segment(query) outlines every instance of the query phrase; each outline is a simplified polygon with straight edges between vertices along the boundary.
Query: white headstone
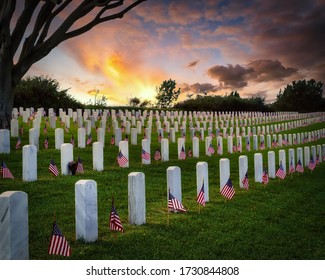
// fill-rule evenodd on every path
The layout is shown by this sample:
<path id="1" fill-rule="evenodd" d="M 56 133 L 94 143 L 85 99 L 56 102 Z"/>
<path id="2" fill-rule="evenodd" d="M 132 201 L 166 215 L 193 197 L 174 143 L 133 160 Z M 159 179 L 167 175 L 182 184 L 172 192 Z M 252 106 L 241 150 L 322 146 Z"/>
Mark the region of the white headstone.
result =
<path id="1" fill-rule="evenodd" d="M 222 137 L 218 136 L 217 139 L 217 154 L 219 155 L 223 155 L 223 141 Z M 228 177 L 227 181 L 229 179 Z"/>
<path id="2" fill-rule="evenodd" d="M 233 152 L 233 138 L 232 136 L 228 136 L 227 141 L 227 143 L 228 153 L 232 154 Z"/>
<path id="3" fill-rule="evenodd" d="M 255 182 L 259 182 L 262 183 L 263 167 L 263 158 L 261 153 L 255 153 L 254 156 L 254 166 Z"/>
<path id="4" fill-rule="evenodd" d="M 85 242 L 95 242 L 98 238 L 98 218 L 97 195 L 97 185 L 96 181 L 92 180 L 80 180 L 75 183 L 75 208 L 76 230 L 76 239 L 79 240 L 79 239 Z"/>
<path id="5" fill-rule="evenodd" d="M 7 191 L 0 194 L 0 260 L 29 260 L 29 239 L 28 216 L 28 197 L 25 192 L 17 191 Z"/>
<path id="6" fill-rule="evenodd" d="M 131 128 L 131 145 L 137 145 L 137 139 L 138 129 L 136 128 Z M 140 123 L 141 125 L 141 122 Z"/>
<path id="7" fill-rule="evenodd" d="M 11 122 L 10 131 L 11 137 L 18 137 L 19 135 L 19 123 L 17 119 L 12 119 Z"/>
<path id="8" fill-rule="evenodd" d="M 194 158 L 198 158 L 199 156 L 199 138 L 195 136 L 195 137 L 192 138 L 192 142 L 193 156 Z"/>
<path id="9" fill-rule="evenodd" d="M 101 142 L 104 148 L 105 144 L 105 129 L 103 128 L 98 128 L 97 131 L 97 142 Z"/>
<path id="10" fill-rule="evenodd" d="M 212 154 L 210 151 L 209 146 L 210 148 L 210 144 L 212 147 L 212 138 L 211 136 L 207 136 L 205 139 L 205 153 L 207 156 L 211 156 Z M 212 148 L 214 149 L 213 146 Z"/>
<path id="11" fill-rule="evenodd" d="M 169 196 L 168 198 L 169 192 L 180 202 L 182 202 L 182 198 L 181 179 L 181 169 L 177 166 L 171 166 L 167 168 L 167 203 L 169 198 Z"/>
<path id="12" fill-rule="evenodd" d="M 273 151 L 269 151 L 268 154 L 268 174 L 269 178 L 275 178 L 276 169 L 275 164 L 275 152 Z"/>
<path id="13" fill-rule="evenodd" d="M 64 132 L 62 128 L 56 128 L 55 131 L 55 149 L 60 150 L 61 148 L 61 146 L 64 142 Z"/>
<path id="14" fill-rule="evenodd" d="M 10 134 L 9 130 L 5 129 L 0 129 L 0 153 L 9 154 L 10 152 Z"/>
<path id="15" fill-rule="evenodd" d="M 23 146 L 23 153 L 22 151 L 23 157 L 23 173 L 22 180 L 25 181 L 29 182 L 38 180 L 37 179 L 37 147 L 34 145 L 27 145 Z"/>
<path id="16" fill-rule="evenodd" d="M 29 143 L 30 145 L 34 145 L 38 148 L 36 149 L 39 150 L 39 128 L 32 128 L 30 129 L 29 130 Z"/>
<path id="17" fill-rule="evenodd" d="M 142 142 L 142 164 L 149 164 L 151 163 L 151 159 L 150 144 L 150 140 L 146 139 L 143 139 Z"/>
<path id="18" fill-rule="evenodd" d="M 288 171 L 289 173 L 291 163 L 295 169 L 295 150 L 292 148 L 291 147 L 288 151 L 288 167 L 289 165 Z"/>
<path id="19" fill-rule="evenodd" d="M 161 161 L 169 161 L 169 140 L 167 139 L 162 139 L 161 142 Z"/>
<path id="20" fill-rule="evenodd" d="M 286 162 L 286 155 L 285 150 L 279 150 L 279 166 L 282 162 L 282 166 L 285 172 L 286 173 L 287 173 Z"/>
<path id="21" fill-rule="evenodd" d="M 123 155 L 124 155 L 127 160 L 126 164 L 122 167 L 127 168 L 129 167 L 129 145 L 128 141 L 120 141 L 119 144 L 119 152 L 120 150 Z"/>
<path id="22" fill-rule="evenodd" d="M 184 138 L 178 138 L 178 159 L 183 159 L 182 156 L 182 151 L 184 151 L 185 153 L 185 157 L 186 155 L 186 153 L 185 142 Z"/>
<path id="23" fill-rule="evenodd" d="M 122 141 L 122 132 L 120 128 L 116 128 L 115 131 L 115 145 L 118 146 L 119 146 L 119 142 Z"/>
<path id="24" fill-rule="evenodd" d="M 198 162 L 196 165 L 196 170 L 197 188 L 197 195 L 198 195 L 202 188 L 203 182 L 204 184 L 204 197 L 206 202 L 210 201 L 209 200 L 209 187 L 208 168 L 208 163 L 206 162 Z"/>
<path id="25" fill-rule="evenodd" d="M 70 143 L 65 143 L 61 145 L 61 174 L 64 175 L 71 175 L 71 171 L 70 171 L 68 166 L 69 162 L 73 161 L 73 145 Z"/>
<path id="26" fill-rule="evenodd" d="M 242 188 L 244 187 L 242 182 L 246 174 L 247 171 L 248 173 L 248 157 L 246 155 L 243 155 L 239 156 L 239 184 L 240 188 Z"/>
<path id="27" fill-rule="evenodd" d="M 78 128 L 78 148 L 85 148 L 86 146 L 86 133 L 85 135 L 86 131 L 85 128 L 81 127 L 82 128 Z"/>
<path id="28" fill-rule="evenodd" d="M 220 185 L 220 192 L 222 189 L 225 185 L 230 177 L 230 162 L 228 158 L 221 158 L 219 161 L 219 167 Z"/>
<path id="29" fill-rule="evenodd" d="M 297 150 L 297 163 L 299 159 L 301 163 L 304 167 L 303 149 L 302 147 L 298 147 Z"/>
<path id="30" fill-rule="evenodd" d="M 93 170 L 98 171 L 100 171 L 99 172 L 104 170 L 104 159 L 103 150 L 104 148 L 102 143 L 100 142 L 94 142 L 92 146 L 93 156 Z"/>
<path id="31" fill-rule="evenodd" d="M 141 225 L 146 223 L 146 210 L 145 187 L 145 177 L 144 173 L 140 172 L 131 172 L 128 176 L 128 219 L 130 224 Z"/>

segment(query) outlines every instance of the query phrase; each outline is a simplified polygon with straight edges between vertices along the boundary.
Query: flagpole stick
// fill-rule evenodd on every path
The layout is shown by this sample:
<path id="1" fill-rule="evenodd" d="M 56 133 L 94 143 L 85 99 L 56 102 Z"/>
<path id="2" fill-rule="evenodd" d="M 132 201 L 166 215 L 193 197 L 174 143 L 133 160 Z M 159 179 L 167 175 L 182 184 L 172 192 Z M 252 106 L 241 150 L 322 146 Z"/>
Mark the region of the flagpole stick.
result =
<path id="1" fill-rule="evenodd" d="M 169 218 L 170 212 L 168 206 L 167 207 L 167 226 L 169 226 Z"/>

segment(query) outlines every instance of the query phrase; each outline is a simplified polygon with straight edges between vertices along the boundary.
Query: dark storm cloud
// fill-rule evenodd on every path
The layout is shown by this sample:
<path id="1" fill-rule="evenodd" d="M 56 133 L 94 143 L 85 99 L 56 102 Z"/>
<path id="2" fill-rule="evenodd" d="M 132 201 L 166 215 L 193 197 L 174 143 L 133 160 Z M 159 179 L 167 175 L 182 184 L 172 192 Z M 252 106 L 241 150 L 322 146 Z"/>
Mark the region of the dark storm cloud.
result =
<path id="1" fill-rule="evenodd" d="M 209 83 L 195 83 L 190 85 L 185 83 L 180 86 L 182 91 L 188 93 L 188 92 L 195 93 L 205 93 L 203 92 L 210 93 L 214 93 L 218 91 L 218 87 Z"/>
<path id="2" fill-rule="evenodd" d="M 297 72 L 297 69 L 291 67 L 287 67 L 283 66 L 280 61 L 276 60 L 255 60 L 250 62 L 247 66 L 253 70 L 250 74 L 248 78 L 253 80 L 256 82 L 265 82 L 272 81 L 281 80 L 294 74 Z"/>
<path id="3" fill-rule="evenodd" d="M 209 68 L 207 72 L 210 77 L 215 79 L 219 81 L 224 88 L 242 88 L 248 85 L 248 82 L 260 82 L 279 81 L 285 78 L 289 77 L 297 72 L 297 69 L 291 67 L 287 67 L 283 66 L 281 62 L 277 60 L 254 60 L 244 66 L 238 64 L 234 66 L 228 64 L 227 66 L 217 65 Z"/>
<path id="4" fill-rule="evenodd" d="M 247 86 L 247 75 L 251 73 L 252 73 L 253 69 L 244 67 L 237 64 L 237 65 L 234 66 L 229 64 L 227 66 L 217 65 L 212 67 L 208 69 L 208 75 L 212 78 L 219 80 L 222 83 L 223 87 L 230 87 L 241 88 Z"/>

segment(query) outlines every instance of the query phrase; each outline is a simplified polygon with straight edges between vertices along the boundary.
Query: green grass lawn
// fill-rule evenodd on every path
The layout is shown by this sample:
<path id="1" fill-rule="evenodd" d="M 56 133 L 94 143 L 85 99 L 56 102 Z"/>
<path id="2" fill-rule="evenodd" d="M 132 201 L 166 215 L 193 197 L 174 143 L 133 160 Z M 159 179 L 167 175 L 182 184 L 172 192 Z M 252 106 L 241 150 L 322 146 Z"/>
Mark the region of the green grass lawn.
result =
<path id="1" fill-rule="evenodd" d="M 68 241 L 72 249 L 71 259 L 146 259 L 150 260 L 179 259 L 324 259 L 325 255 L 325 162 L 318 165 L 313 173 L 305 168 L 305 173 L 300 175 L 296 173 L 282 181 L 272 178 L 267 186 L 254 182 L 253 168 L 254 152 L 242 152 L 248 156 L 250 186 L 249 190 L 239 189 L 238 174 L 238 161 L 239 153 L 231 154 L 226 153 L 226 143 L 224 139 L 224 158 L 230 158 L 231 178 L 237 194 L 228 202 L 219 195 L 219 161 L 221 156 L 205 156 L 204 142 L 200 140 L 200 159 L 188 158 L 182 161 L 177 159 L 177 143 L 170 143 L 170 162 L 156 162 L 152 159 L 152 165 L 141 165 L 141 140 L 143 135 L 138 135 L 138 146 L 129 145 L 130 161 L 130 168 L 120 168 L 115 161 L 119 147 L 109 145 L 112 132 L 106 134 L 106 145 L 104 151 L 104 172 L 96 172 L 92 170 L 92 148 L 88 147 L 84 149 L 74 148 L 74 158 L 81 157 L 86 172 L 82 175 L 53 177 L 48 171 L 48 166 L 52 157 L 60 168 L 60 151 L 54 149 L 54 130 L 49 128 L 50 147 L 46 151 L 42 145 L 44 139 L 42 122 L 38 160 L 38 180 L 34 182 L 22 182 L 22 150 L 14 150 L 17 139 L 11 138 L 11 153 L 0 155 L 15 176 L 15 180 L 0 179 L 0 192 L 11 190 L 25 191 L 28 195 L 29 213 L 29 243 L 30 259 L 66 259 L 62 257 L 47 254 L 55 211 L 57 223 Z M 91 179 L 97 181 L 98 201 L 98 242 L 86 243 L 75 239 L 75 208 L 74 191 L 75 183 L 81 179 Z M 138 226 L 128 224 L 128 173 L 135 172 L 144 172 L 146 187 L 146 225 Z M 180 166 L 182 176 L 182 200 L 187 213 L 167 214 L 167 192 L 166 171 L 169 166 Z M 199 209 L 196 199 L 196 164 L 199 160 L 207 162 L 209 170 L 209 203 Z M 114 234 L 109 231 L 109 214 L 113 195 L 115 199 L 115 205 L 126 232 Z M 292 133 L 315 130 L 325 127 L 325 123 L 318 123 L 307 127 L 286 131 L 281 133 Z M 151 157 L 158 146 L 157 133 L 153 130 L 152 134 Z M 77 129 L 73 123 L 69 134 L 65 134 L 65 142 L 69 142 L 72 133 L 77 141 Z M 28 126 L 24 123 L 25 131 L 22 139 L 23 145 L 28 143 Z M 325 143 L 325 138 L 314 142 L 292 147 L 310 146 Z M 188 131 L 185 148 L 192 146 Z M 267 149 L 263 153 L 263 164 L 267 163 Z M 279 148 L 275 149 L 277 162 Z M 94 129 L 92 139 L 96 140 Z M 287 153 L 288 147 L 283 147 Z M 213 143 L 216 148 L 216 139 Z"/>

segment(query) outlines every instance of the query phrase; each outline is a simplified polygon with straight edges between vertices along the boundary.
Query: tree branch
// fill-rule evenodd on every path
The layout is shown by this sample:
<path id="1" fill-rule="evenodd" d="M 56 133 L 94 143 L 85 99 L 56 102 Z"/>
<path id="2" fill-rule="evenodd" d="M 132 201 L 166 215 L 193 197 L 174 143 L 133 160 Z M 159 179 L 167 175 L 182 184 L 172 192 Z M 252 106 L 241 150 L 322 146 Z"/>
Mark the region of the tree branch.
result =
<path id="1" fill-rule="evenodd" d="M 34 11 L 40 1 L 38 0 L 32 0 L 30 1 L 25 1 L 25 5 L 24 9 L 22 13 L 18 19 L 14 29 L 12 33 L 11 44 L 11 48 L 12 54 L 13 56 L 16 52 L 20 44 L 25 33 L 27 27 L 30 22 L 31 19 Z"/>
<path id="2" fill-rule="evenodd" d="M 102 14 L 109 9 L 112 9 L 107 7 L 112 7 L 113 4 L 107 6 L 103 8 L 93 20 L 87 24 L 80 28 L 79 28 L 67 33 L 64 39 L 65 40 L 78 36 L 90 30 L 95 26 L 101 23 L 111 20 L 119 18 L 122 18 L 127 12 L 133 8 L 146 0 L 138 0 L 133 3 L 123 10 L 119 12 L 105 17 L 101 17 Z"/>
<path id="3" fill-rule="evenodd" d="M 59 13 L 63 11 L 65 7 L 69 5 L 72 1 L 73 0 L 65 0 L 56 10 L 52 12 L 50 16 L 48 18 L 45 24 L 41 34 L 39 37 L 38 41 L 37 41 L 36 45 L 38 45 L 44 42 L 45 38 L 47 37 L 49 28 L 53 20 Z"/>

